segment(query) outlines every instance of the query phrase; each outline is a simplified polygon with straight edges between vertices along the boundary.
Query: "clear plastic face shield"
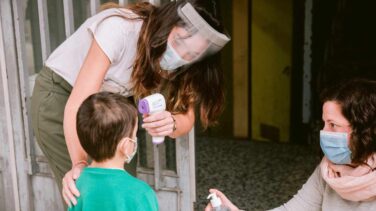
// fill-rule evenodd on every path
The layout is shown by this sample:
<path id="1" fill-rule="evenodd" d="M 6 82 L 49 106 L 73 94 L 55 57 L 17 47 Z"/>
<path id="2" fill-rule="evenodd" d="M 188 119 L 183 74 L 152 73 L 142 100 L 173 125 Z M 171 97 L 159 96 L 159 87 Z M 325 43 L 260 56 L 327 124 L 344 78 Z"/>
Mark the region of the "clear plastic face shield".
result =
<path id="1" fill-rule="evenodd" d="M 217 31 L 206 22 L 193 7 L 190 3 L 187 3 L 178 9 L 178 14 L 185 23 L 185 27 L 175 27 L 170 34 L 168 40 L 166 50 L 162 56 L 160 63 L 161 68 L 171 73 L 176 71 L 176 69 L 182 66 L 191 64 L 205 57 L 216 53 L 225 46 L 225 44 L 231 39 L 224 34 Z"/>

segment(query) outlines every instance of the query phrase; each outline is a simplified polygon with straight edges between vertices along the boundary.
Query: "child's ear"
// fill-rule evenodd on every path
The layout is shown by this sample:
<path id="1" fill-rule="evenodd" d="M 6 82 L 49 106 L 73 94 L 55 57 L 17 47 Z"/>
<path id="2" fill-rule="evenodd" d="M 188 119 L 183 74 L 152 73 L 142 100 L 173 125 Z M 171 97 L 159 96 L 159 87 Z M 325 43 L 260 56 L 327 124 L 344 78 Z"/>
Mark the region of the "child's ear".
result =
<path id="1" fill-rule="evenodd" d="M 127 155 L 127 149 L 129 148 L 129 144 L 130 142 L 128 137 L 126 137 L 122 139 L 121 140 L 118 145 L 118 148 L 120 152 L 124 155 Z"/>

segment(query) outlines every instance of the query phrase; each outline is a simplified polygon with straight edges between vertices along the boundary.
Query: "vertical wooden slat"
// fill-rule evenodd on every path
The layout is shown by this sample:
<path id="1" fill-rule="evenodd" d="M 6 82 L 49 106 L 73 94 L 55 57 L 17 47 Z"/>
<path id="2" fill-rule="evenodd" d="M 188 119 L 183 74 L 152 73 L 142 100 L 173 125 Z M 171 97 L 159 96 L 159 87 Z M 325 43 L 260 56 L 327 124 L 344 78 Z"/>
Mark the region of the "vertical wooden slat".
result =
<path id="1" fill-rule="evenodd" d="M 150 3 L 156 6 L 159 6 L 161 2 L 160 0 L 149 0 Z"/>
<path id="2" fill-rule="evenodd" d="M 240 0 L 236 1 L 233 1 L 232 5 L 233 19 L 233 24 L 232 33 L 233 39 L 232 43 L 233 61 L 233 108 L 233 132 L 235 137 L 243 138 L 247 138 L 249 135 L 249 131 L 248 131 L 250 119 L 243 117 L 248 117 L 249 108 L 250 108 L 248 104 L 250 95 L 248 92 L 249 88 L 248 87 L 250 83 L 248 80 L 249 69 L 248 64 L 248 51 L 249 53 L 248 44 L 248 25 L 249 27 L 248 18 L 249 11 L 247 11 L 248 7 L 248 0 Z"/>
<path id="3" fill-rule="evenodd" d="M 29 82 L 29 72 L 27 69 L 27 64 L 25 44 L 25 28 L 24 24 L 25 16 L 22 3 L 23 4 L 22 0 L 13 0 L 17 4 L 13 4 L 15 28 L 15 33 L 17 53 L 18 65 L 18 73 L 20 85 L 21 105 L 24 124 L 23 123 L 25 134 L 25 144 L 22 144 L 22 147 L 27 149 L 25 150 L 21 150 L 26 152 L 27 168 L 29 174 L 33 174 L 33 161 L 32 156 L 34 151 L 32 142 L 33 138 L 32 130 L 31 125 L 31 120 L 28 116 L 30 109 L 30 101 L 31 93 L 28 82 Z"/>
<path id="4" fill-rule="evenodd" d="M 7 136 L 6 138 L 7 142 L 3 144 L 8 147 L 7 154 L 7 162 L 9 166 L 9 172 L 5 172 L 12 177 L 10 178 L 12 185 L 11 187 L 13 189 L 9 192 L 13 193 L 13 197 L 14 205 L 6 205 L 9 207 L 13 206 L 16 211 L 20 210 L 20 201 L 18 189 L 19 187 L 17 176 L 16 162 L 14 141 L 12 123 L 11 113 L 10 98 L 9 94 L 8 77 L 6 69 L 6 59 L 5 46 L 3 42 L 5 42 L 3 35 L 2 20 L 2 16 L 0 16 L 0 67 L 2 82 L 2 86 L 3 92 L 1 97 L 4 98 L 6 122 L 5 125 L 7 132 Z M 6 185 L 10 186 L 6 182 Z"/>
<path id="5" fill-rule="evenodd" d="M 90 12 L 91 16 L 92 16 L 96 14 L 99 8 L 100 3 L 99 0 L 90 0 Z"/>
<path id="6" fill-rule="evenodd" d="M 305 28 L 304 30 L 303 63 L 303 85 L 302 120 L 303 123 L 309 123 L 311 118 L 311 83 L 312 77 L 311 72 L 312 72 L 311 68 L 312 62 L 312 20 L 313 0 L 306 0 L 305 5 L 305 19 L 304 24 Z"/>
<path id="7" fill-rule="evenodd" d="M 192 129 L 189 134 L 176 138 L 176 149 L 177 169 L 177 173 L 179 177 L 179 187 L 182 192 L 181 202 L 180 203 L 181 211 L 193 211 L 193 203 L 196 199 L 192 198 L 196 195 L 191 192 L 195 191 L 195 184 L 192 184 L 192 182 L 190 176 L 193 176 L 195 171 L 194 166 L 194 147 L 193 143 L 194 141 L 194 129 Z"/>
<path id="8" fill-rule="evenodd" d="M 154 157 L 154 187 L 157 191 L 161 189 L 162 187 L 162 176 L 161 171 L 162 173 L 161 164 L 161 158 L 159 149 L 160 145 L 155 145 L 154 143 L 153 147 Z"/>
<path id="9" fill-rule="evenodd" d="M 50 43 L 49 28 L 48 18 L 47 5 L 47 0 L 38 0 L 38 11 L 39 23 L 41 40 L 42 56 L 43 62 L 46 61 L 46 60 L 49 55 L 51 51 Z"/>
<path id="10" fill-rule="evenodd" d="M 64 9 L 64 18 L 65 28 L 66 38 L 68 38 L 74 31 L 74 18 L 73 7 L 72 0 L 65 0 L 63 1 Z"/>
<path id="11" fill-rule="evenodd" d="M 128 5 L 129 1 L 128 3 L 128 0 L 119 0 L 119 4 L 120 6 L 124 6 Z"/>
<path id="12" fill-rule="evenodd" d="M 190 182 L 190 190 L 192 203 L 196 201 L 196 187 L 195 160 L 195 128 L 193 127 L 189 133 L 188 135 L 189 153 L 189 168 L 190 166 L 189 172 L 190 178 L 189 176 Z"/>
<path id="13" fill-rule="evenodd" d="M 1 153 L 0 156 L 0 172 L 4 171 L 3 170 L 3 161 L 4 163 Z"/>
<path id="14" fill-rule="evenodd" d="M 29 106 L 27 99 L 27 80 L 28 72 L 26 68 L 24 20 L 24 1 L 18 0 L 8 0 L 12 6 L 8 8 L 9 13 L 9 24 L 6 25 L 6 32 L 7 40 L 4 44 L 6 62 L 5 66 L 6 70 L 2 72 L 2 76 L 6 75 L 7 78 L 3 78 L 4 84 L 4 93 L 6 112 L 7 120 L 9 148 L 9 158 L 13 167 L 11 172 L 16 171 L 16 175 L 13 178 L 14 184 L 17 184 L 17 194 L 19 198 L 15 200 L 16 204 L 16 210 L 20 209 L 25 211 L 33 209 L 32 198 L 32 194 L 28 172 L 31 172 L 31 162 L 30 154 L 31 150 L 30 141 L 31 139 L 29 119 L 27 115 Z M 16 159 L 13 165 L 13 159 Z"/>
<path id="15" fill-rule="evenodd" d="M 194 210 L 193 207 L 194 203 L 196 200 L 196 191 L 195 156 L 195 128 L 193 127 L 187 136 L 180 137 L 176 139 L 176 155 L 177 169 L 177 173 L 179 177 L 178 181 L 181 192 L 181 196 L 179 197 L 178 204 L 178 211 L 190 211 Z M 155 5 L 160 6 L 160 0 L 155 0 Z M 169 0 L 172 2 L 173 0 Z"/>

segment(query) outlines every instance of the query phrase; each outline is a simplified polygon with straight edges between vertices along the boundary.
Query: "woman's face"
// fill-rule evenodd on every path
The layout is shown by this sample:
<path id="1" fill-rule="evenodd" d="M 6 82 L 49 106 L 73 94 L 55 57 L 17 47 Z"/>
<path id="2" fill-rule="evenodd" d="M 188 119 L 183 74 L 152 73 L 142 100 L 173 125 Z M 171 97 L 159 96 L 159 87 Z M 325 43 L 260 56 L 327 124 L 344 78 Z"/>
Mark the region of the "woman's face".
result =
<path id="1" fill-rule="evenodd" d="M 324 103 L 323 108 L 322 118 L 324 123 L 324 127 L 323 129 L 324 131 L 335 132 L 344 132 L 348 134 L 349 138 L 352 131 L 350 124 L 347 119 L 343 116 L 341 111 L 341 107 L 337 102 L 333 101 L 328 101 Z"/>
<path id="2" fill-rule="evenodd" d="M 198 58 L 208 47 L 209 43 L 207 40 L 198 33 L 191 35 L 188 32 L 184 27 L 175 26 L 170 33 L 168 39 L 168 41 L 170 44 L 180 56 L 180 57 L 189 62 L 191 62 Z"/>
<path id="3" fill-rule="evenodd" d="M 173 56 L 171 57 L 171 52 L 167 53 L 167 59 L 162 56 L 161 61 L 171 67 L 171 65 L 173 70 L 185 64 L 190 64 L 197 61 L 209 46 L 209 42 L 203 37 L 197 33 L 190 35 L 184 27 L 175 26 L 170 33 L 167 41 L 169 46 L 176 52 L 172 54 L 180 57 L 180 59 Z M 174 71 L 162 71 L 159 74 L 166 79 L 170 79 L 175 77 L 179 73 Z M 179 61 L 174 60 L 178 59 L 185 62 L 180 63 Z M 173 64 L 177 62 L 181 64 Z M 164 67 L 168 70 L 168 67 Z M 167 52 L 167 48 L 166 50 L 165 54 Z"/>

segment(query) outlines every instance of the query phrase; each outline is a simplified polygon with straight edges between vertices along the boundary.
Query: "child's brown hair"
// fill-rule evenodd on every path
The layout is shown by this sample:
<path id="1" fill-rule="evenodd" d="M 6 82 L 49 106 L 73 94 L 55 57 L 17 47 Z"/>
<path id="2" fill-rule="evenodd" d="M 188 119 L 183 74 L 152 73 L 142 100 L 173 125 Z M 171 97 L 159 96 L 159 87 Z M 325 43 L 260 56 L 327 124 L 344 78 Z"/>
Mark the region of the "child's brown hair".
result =
<path id="1" fill-rule="evenodd" d="M 100 162 L 112 158 L 115 154 L 117 146 L 120 140 L 125 137 L 131 137 L 137 122 L 137 111 L 133 104 L 125 97 L 118 94 L 107 92 L 101 92 L 89 96 L 81 105 L 78 111 L 76 121 L 76 126 L 77 132 L 81 145 L 91 158 L 97 162 Z"/>

